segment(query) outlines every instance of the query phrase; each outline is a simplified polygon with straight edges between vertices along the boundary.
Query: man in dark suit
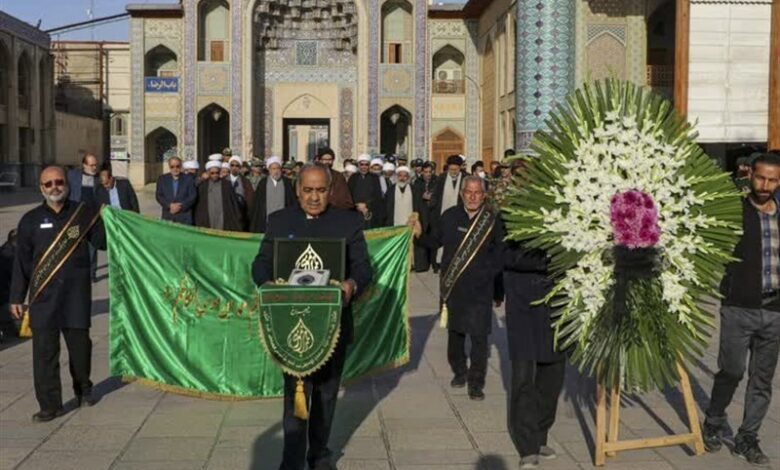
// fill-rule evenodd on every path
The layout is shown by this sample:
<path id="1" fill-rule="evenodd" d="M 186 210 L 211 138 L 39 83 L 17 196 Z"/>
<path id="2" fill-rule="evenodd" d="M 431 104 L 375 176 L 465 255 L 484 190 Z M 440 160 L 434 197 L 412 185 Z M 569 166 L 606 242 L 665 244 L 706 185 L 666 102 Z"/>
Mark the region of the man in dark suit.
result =
<path id="1" fill-rule="evenodd" d="M 521 468 L 531 468 L 538 463 L 540 458 L 549 459 L 556 457 L 556 451 L 548 446 L 548 433 L 555 420 L 559 395 L 563 387 L 565 370 L 565 356 L 555 350 L 550 305 L 534 303 L 545 298 L 553 286 L 547 270 L 548 259 L 545 253 L 538 250 L 529 250 L 514 242 L 510 242 L 504 254 L 503 284 L 506 295 L 506 314 L 507 336 L 512 370 L 508 414 L 509 433 L 521 458 Z"/>
<path id="2" fill-rule="evenodd" d="M 273 157 L 269 158 L 266 162 L 269 174 L 261 178 L 255 194 L 254 208 L 251 216 L 249 228 L 250 232 L 259 233 L 264 233 L 266 229 L 268 217 L 273 213 L 297 203 L 294 192 L 292 181 L 282 175 L 282 169 L 280 157 Z"/>
<path id="3" fill-rule="evenodd" d="M 162 175 L 158 178 L 156 189 L 156 199 L 162 208 L 162 220 L 166 220 L 187 225 L 193 225 L 193 215 L 192 211 L 197 199 L 197 192 L 195 184 L 189 175 L 182 174 L 182 162 L 180 158 L 176 157 L 171 157 L 168 161 L 169 173 Z"/>
<path id="4" fill-rule="evenodd" d="M 391 185 L 385 197 L 386 203 L 386 226 L 408 225 L 411 213 L 417 213 L 423 232 L 428 232 L 428 209 L 423 197 L 421 185 L 411 185 L 411 170 L 405 166 L 401 166 L 396 171 L 397 181 L 395 185 Z M 423 272 L 427 271 L 429 265 L 426 247 L 414 241 L 414 271 Z"/>
<path id="5" fill-rule="evenodd" d="M 346 348 L 353 338 L 353 322 L 350 303 L 367 288 L 373 278 L 363 231 L 363 221 L 359 214 L 329 206 L 330 184 L 329 174 L 324 167 L 313 165 L 306 165 L 300 170 L 297 191 L 299 204 L 286 208 L 271 215 L 259 253 L 252 266 L 253 281 L 258 285 L 273 281 L 273 245 L 276 238 L 290 239 L 301 238 L 344 239 L 346 244 L 346 279 L 342 281 L 343 303 L 340 338 L 332 357 L 320 370 L 305 379 L 307 399 L 310 403 L 310 418 L 308 422 L 294 416 L 294 401 L 296 378 L 288 375 L 284 375 L 285 387 L 283 424 L 284 432 L 284 448 L 280 470 L 303 470 L 307 461 L 311 469 L 323 470 L 336 468 L 331 462 L 331 452 L 327 446 L 332 425 L 344 362 Z"/>
<path id="6" fill-rule="evenodd" d="M 329 148 L 321 149 L 317 157 L 316 162 L 326 167 L 331 174 L 331 179 L 332 183 L 331 194 L 329 199 L 331 206 L 345 209 L 353 209 L 355 206 L 348 186 L 346 177 L 341 173 L 333 169 L 335 158 L 335 151 Z"/>
<path id="7" fill-rule="evenodd" d="M 128 180 L 123 178 L 114 178 L 110 164 L 104 166 L 99 175 L 101 184 L 97 186 L 95 191 L 98 204 L 110 206 L 119 209 L 127 210 L 138 213 L 140 212 L 138 200 L 136 194 Z"/>
<path id="8" fill-rule="evenodd" d="M 436 227 L 440 222 L 441 216 L 449 209 L 455 206 L 462 206 L 461 189 L 463 184 L 464 176 L 461 171 L 462 159 L 457 155 L 449 156 L 446 163 L 446 171 L 437 178 L 431 202 L 432 207 L 431 214 L 431 223 L 432 227 Z M 431 252 L 431 261 L 433 265 L 434 272 L 438 272 L 442 257 L 442 249 Z"/>
<path id="9" fill-rule="evenodd" d="M 60 371 L 60 335 L 64 336 L 69 356 L 69 367 L 75 395 L 80 406 L 92 406 L 94 402 L 90 378 L 92 345 L 89 335 L 91 323 L 91 289 L 87 241 L 101 249 L 105 249 L 105 235 L 95 207 L 69 201 L 65 171 L 59 166 L 49 166 L 42 171 L 40 177 L 40 190 L 46 201 L 26 213 L 19 222 L 17 244 L 10 293 L 10 311 L 17 320 L 23 317 L 25 299 L 29 299 L 29 317 L 32 334 L 33 373 L 35 392 L 41 410 L 33 415 L 33 420 L 39 422 L 50 421 L 63 413 Z M 41 282 L 33 275 L 39 265 L 47 281 Z M 63 250 L 50 250 L 54 244 Z M 57 237 L 63 231 L 69 235 Z"/>
<path id="10" fill-rule="evenodd" d="M 82 158 L 81 169 L 72 169 L 67 172 L 67 181 L 69 189 L 68 199 L 74 203 L 82 202 L 96 208 L 98 204 L 95 195 L 95 188 L 100 184 L 97 178 L 98 164 L 97 158 L 93 153 L 88 153 Z M 97 248 L 88 243 L 91 271 L 91 278 L 93 282 L 97 282 Z"/>

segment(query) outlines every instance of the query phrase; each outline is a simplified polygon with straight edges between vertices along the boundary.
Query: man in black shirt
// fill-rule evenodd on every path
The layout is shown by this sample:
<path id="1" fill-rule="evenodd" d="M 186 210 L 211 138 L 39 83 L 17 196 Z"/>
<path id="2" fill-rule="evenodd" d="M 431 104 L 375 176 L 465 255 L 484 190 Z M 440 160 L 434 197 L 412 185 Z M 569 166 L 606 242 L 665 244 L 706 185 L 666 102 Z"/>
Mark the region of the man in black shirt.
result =
<path id="1" fill-rule="evenodd" d="M 64 170 L 56 165 L 43 170 L 40 176 L 40 189 L 45 199 L 44 203 L 25 214 L 19 224 L 10 295 L 10 312 L 16 319 L 22 318 L 29 290 L 28 310 L 33 337 L 33 367 L 35 391 L 41 410 L 33 415 L 33 420 L 40 422 L 50 421 L 62 413 L 62 398 L 59 368 L 60 332 L 64 336 L 69 354 L 69 363 L 75 396 L 81 406 L 91 406 L 94 402 L 90 377 L 92 344 L 89 335 L 91 323 L 91 290 L 88 243 L 105 250 L 105 234 L 97 212 L 93 206 L 68 200 L 68 188 Z"/>

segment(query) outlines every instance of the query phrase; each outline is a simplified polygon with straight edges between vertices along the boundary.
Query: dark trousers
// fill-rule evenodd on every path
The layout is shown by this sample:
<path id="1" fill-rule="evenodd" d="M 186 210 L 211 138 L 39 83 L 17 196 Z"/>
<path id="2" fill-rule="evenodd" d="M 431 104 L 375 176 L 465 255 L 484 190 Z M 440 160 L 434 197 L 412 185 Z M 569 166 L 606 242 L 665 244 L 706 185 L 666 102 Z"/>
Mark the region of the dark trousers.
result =
<path id="1" fill-rule="evenodd" d="M 414 272 L 427 272 L 430 268 L 429 251 L 426 247 L 422 246 L 418 246 L 415 244 L 413 249 L 414 259 Z"/>
<path id="2" fill-rule="evenodd" d="M 706 411 L 706 423 L 719 428 L 727 423 L 726 410 L 744 374 L 747 362 L 748 378 L 745 399 L 743 421 L 738 433 L 742 435 L 756 435 L 771 403 L 772 383 L 780 349 L 780 312 L 763 309 L 750 309 L 728 306 L 724 306 L 721 310 L 720 340 L 718 362 L 719 370 L 715 377 L 709 406 Z"/>
<path id="3" fill-rule="evenodd" d="M 466 376 L 469 387 L 481 389 L 484 387 L 487 367 L 488 351 L 488 346 L 487 335 L 469 335 L 471 342 L 471 346 L 469 358 L 471 363 L 467 366 L 467 359 L 465 349 L 466 334 L 460 333 L 449 329 L 448 346 L 448 360 L 454 374 Z"/>
<path id="4" fill-rule="evenodd" d="M 565 360 L 548 363 L 543 363 L 530 360 L 513 360 L 508 415 L 508 427 L 510 435 L 518 452 L 522 457 L 539 454 L 540 446 L 547 445 L 548 433 L 555 420 L 559 396 L 563 387 L 565 371 Z"/>
<path id="5" fill-rule="evenodd" d="M 309 420 L 302 420 L 294 416 L 294 398 L 297 378 L 284 374 L 284 409 L 283 422 L 284 438 L 283 459 L 279 470 L 303 470 L 307 461 L 310 468 L 315 468 L 317 464 L 329 462 L 332 453 L 327 446 L 332 426 L 345 358 L 346 345 L 340 341 L 330 360 L 319 370 L 312 375 L 304 379 L 304 387 L 308 404 Z"/>
<path id="6" fill-rule="evenodd" d="M 90 339 L 88 329 L 52 329 L 34 328 L 33 333 L 33 362 L 34 384 L 36 396 L 42 411 L 55 411 L 62 408 L 62 396 L 60 376 L 60 332 L 64 335 L 69 357 L 69 368 L 73 383 L 73 389 L 76 396 L 81 396 L 91 392 L 92 384 L 90 380 L 92 343 Z"/>
<path id="7" fill-rule="evenodd" d="M 97 251 L 97 247 L 91 243 L 88 243 L 89 252 L 90 260 L 90 270 L 91 280 L 95 280 L 97 276 L 96 272 L 97 272 L 98 255 Z"/>

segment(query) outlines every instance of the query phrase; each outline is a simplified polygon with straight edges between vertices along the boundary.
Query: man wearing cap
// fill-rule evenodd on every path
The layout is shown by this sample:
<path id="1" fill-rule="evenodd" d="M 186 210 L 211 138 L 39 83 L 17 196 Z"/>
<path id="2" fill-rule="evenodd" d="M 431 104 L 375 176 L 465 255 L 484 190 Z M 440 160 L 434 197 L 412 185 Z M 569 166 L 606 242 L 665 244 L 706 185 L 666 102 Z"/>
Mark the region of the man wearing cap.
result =
<path id="1" fill-rule="evenodd" d="M 396 171 L 397 182 L 391 186 L 385 197 L 386 209 L 386 226 L 394 226 L 407 225 L 413 213 L 416 213 L 424 234 L 428 229 L 428 208 L 422 197 L 421 186 L 411 184 L 411 169 L 406 166 L 399 166 Z M 426 247 L 415 240 L 414 245 L 414 271 L 419 272 L 427 271 L 428 265 Z"/>
<path id="2" fill-rule="evenodd" d="M 233 231 L 241 231 L 245 226 L 235 193 L 228 179 L 220 176 L 224 163 L 217 161 L 209 161 L 206 166 L 210 179 L 198 186 L 198 201 L 195 208 L 195 225 L 199 227 Z"/>
<path id="3" fill-rule="evenodd" d="M 156 199 L 162 209 L 161 219 L 188 225 L 193 225 L 193 216 L 192 211 L 197 199 L 197 193 L 195 184 L 191 176 L 182 173 L 182 162 L 180 158 L 176 157 L 171 157 L 168 161 L 169 173 L 160 176 L 157 181 L 156 190 Z"/>
<path id="4" fill-rule="evenodd" d="M 381 227 L 384 221 L 384 203 L 383 194 L 379 177 L 369 171 L 371 164 L 371 157 L 366 154 L 358 156 L 358 171 L 349 179 L 348 184 L 352 197 L 358 211 L 363 215 L 365 222 L 365 228 L 374 228 Z"/>
<path id="5" fill-rule="evenodd" d="M 257 158 L 253 158 L 251 162 L 250 173 L 247 178 L 250 182 L 254 190 L 256 193 L 260 180 L 265 176 L 263 172 L 263 165 L 262 160 Z"/>
<path id="6" fill-rule="evenodd" d="M 241 173 L 243 163 L 239 156 L 234 155 L 229 158 L 230 174 L 228 178 L 231 186 L 236 194 L 240 209 L 242 213 L 242 219 L 248 221 L 253 209 L 254 197 L 254 190 L 250 181 L 244 176 Z"/>
<path id="7" fill-rule="evenodd" d="M 347 184 L 347 180 L 345 176 L 332 168 L 335 160 L 335 152 L 329 148 L 325 148 L 320 151 L 316 158 L 316 163 L 326 167 L 331 175 L 331 191 L 329 199 L 329 205 L 343 209 L 354 209 L 354 204 Z"/>
<path id="8" fill-rule="evenodd" d="M 275 212 L 295 204 L 295 195 L 292 181 L 282 175 L 281 159 L 276 156 L 272 156 L 266 162 L 269 174 L 260 181 L 256 195 L 253 212 L 251 214 L 249 230 L 256 233 L 265 233 L 268 217 Z"/>
<path id="9" fill-rule="evenodd" d="M 282 168 L 283 172 L 283 176 L 292 180 L 294 180 L 295 177 L 294 172 L 295 165 L 293 161 L 288 161 L 283 163 Z"/>
<path id="10" fill-rule="evenodd" d="M 412 183 L 416 182 L 422 175 L 423 168 L 424 162 L 422 159 L 417 158 L 412 161 L 412 167 L 414 172 L 412 175 Z"/>
<path id="11" fill-rule="evenodd" d="M 224 163 L 228 163 L 230 158 L 232 155 L 232 149 L 230 148 L 224 148 L 221 153 L 222 157 L 221 158 L 221 162 Z"/>

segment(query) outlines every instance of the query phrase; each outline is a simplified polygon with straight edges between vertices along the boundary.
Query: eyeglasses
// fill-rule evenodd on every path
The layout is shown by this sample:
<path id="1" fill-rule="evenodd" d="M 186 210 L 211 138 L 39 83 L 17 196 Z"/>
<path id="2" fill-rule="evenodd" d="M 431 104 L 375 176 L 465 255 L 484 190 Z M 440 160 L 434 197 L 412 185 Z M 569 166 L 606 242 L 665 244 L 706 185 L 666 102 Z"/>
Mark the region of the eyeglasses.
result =
<path id="1" fill-rule="evenodd" d="M 65 185 L 65 181 L 62 179 L 53 179 L 55 180 L 50 180 L 45 182 L 41 182 L 41 186 L 42 186 L 48 189 L 52 187 L 53 186 L 62 187 Z"/>

